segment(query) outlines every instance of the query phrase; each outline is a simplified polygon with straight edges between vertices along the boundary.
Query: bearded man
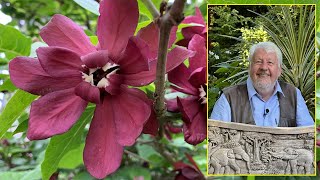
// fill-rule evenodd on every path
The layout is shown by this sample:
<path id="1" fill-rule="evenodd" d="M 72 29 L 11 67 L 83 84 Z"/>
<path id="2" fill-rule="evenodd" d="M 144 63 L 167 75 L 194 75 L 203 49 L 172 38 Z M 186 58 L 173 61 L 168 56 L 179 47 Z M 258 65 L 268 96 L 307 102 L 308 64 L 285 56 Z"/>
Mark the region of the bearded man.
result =
<path id="1" fill-rule="evenodd" d="M 300 90 L 292 85 L 285 82 L 278 81 L 282 71 L 282 54 L 280 49 L 272 42 L 260 42 L 260 43 L 253 45 L 250 50 L 249 59 L 250 63 L 249 68 L 249 76 L 246 82 L 223 89 L 223 93 L 217 101 L 214 107 L 210 118 L 216 120 L 222 120 L 228 122 L 234 122 L 250 124 L 259 126 L 280 127 L 286 127 L 307 126 L 314 125 L 314 122 L 308 110 L 304 99 L 301 94 Z"/>

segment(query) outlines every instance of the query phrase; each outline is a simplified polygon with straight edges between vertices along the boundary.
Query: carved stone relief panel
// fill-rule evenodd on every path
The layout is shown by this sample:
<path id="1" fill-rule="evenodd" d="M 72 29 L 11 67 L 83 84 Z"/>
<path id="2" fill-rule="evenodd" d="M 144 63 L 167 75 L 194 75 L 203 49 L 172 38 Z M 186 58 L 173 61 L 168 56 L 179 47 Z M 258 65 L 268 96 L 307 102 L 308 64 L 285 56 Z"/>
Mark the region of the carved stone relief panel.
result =
<path id="1" fill-rule="evenodd" d="M 315 175 L 314 153 L 315 145 L 315 130 L 313 126 L 307 127 L 280 128 L 260 127 L 251 125 L 236 123 L 231 123 L 219 121 L 209 120 L 208 125 L 208 173 L 220 175 L 224 174 L 239 174 L 244 175 L 251 174 L 260 175 L 258 174 L 283 175 L 306 174 L 311 175 Z"/>

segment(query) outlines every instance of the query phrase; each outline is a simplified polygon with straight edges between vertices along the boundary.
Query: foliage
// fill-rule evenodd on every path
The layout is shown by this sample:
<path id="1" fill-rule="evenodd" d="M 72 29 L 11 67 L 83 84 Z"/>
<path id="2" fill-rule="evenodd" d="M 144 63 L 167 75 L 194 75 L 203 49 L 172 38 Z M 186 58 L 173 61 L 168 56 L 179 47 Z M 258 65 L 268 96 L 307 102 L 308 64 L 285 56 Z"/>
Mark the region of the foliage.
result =
<path id="1" fill-rule="evenodd" d="M 209 40 L 208 68 L 209 76 L 208 81 L 209 79 L 208 96 L 209 94 L 208 112 L 211 112 L 212 108 L 222 89 L 233 84 L 244 81 L 247 76 L 247 71 L 248 64 L 246 56 L 248 52 L 248 48 L 254 43 L 268 38 L 268 37 L 259 25 L 256 28 L 254 24 L 256 16 L 246 13 L 248 8 L 253 8 L 257 10 L 261 13 L 265 13 L 267 9 L 256 6 L 219 6 L 209 6 L 209 32 L 208 36 Z"/>
<path id="2" fill-rule="evenodd" d="M 275 14 L 279 24 L 275 24 L 272 19 L 262 16 L 267 22 L 261 23 L 271 37 L 281 50 L 284 56 L 284 62 L 283 71 L 281 79 L 294 85 L 301 90 L 302 94 L 305 99 L 310 112 L 314 118 L 314 91 L 315 85 L 314 76 L 315 42 L 315 10 L 313 6 L 299 6 L 295 7 L 283 6 L 279 14 Z"/>
<path id="3" fill-rule="evenodd" d="M 13 18 L 13 21 L 8 25 L 14 26 L 18 26 L 20 30 L 31 37 L 35 40 L 39 37 L 39 31 L 50 19 L 52 15 L 57 14 L 63 14 L 67 16 L 86 28 L 88 30 L 87 33 L 94 34 L 96 25 L 96 21 L 92 21 L 98 16 L 95 14 L 91 13 L 80 6 L 73 1 L 69 1 L 59 0 L 55 1 L 39 0 L 35 1 L 29 0 L 2 0 L 1 3 L 1 11 Z M 95 1 L 91 0 L 89 1 Z"/>

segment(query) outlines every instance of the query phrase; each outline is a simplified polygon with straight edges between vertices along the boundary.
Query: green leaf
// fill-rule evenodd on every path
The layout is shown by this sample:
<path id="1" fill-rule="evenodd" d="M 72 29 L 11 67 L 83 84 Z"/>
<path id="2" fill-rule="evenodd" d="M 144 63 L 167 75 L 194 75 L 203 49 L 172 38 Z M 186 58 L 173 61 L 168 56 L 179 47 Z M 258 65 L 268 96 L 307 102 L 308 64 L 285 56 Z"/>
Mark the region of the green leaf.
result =
<path id="1" fill-rule="evenodd" d="M 11 59 L 17 56 L 28 56 L 30 52 L 31 46 L 32 41 L 31 38 L 27 37 L 13 27 L 0 24 L 0 35 L 1 33 L 0 40 L 0 52 L 4 52 L 6 55 L 6 59 Z"/>
<path id="2" fill-rule="evenodd" d="M 96 36 L 89 36 L 90 40 L 93 45 L 97 45 L 98 43 L 98 37 Z"/>
<path id="3" fill-rule="evenodd" d="M 207 3 L 210 4 L 238 4 L 236 5 L 245 4 L 262 4 L 260 5 L 267 4 L 305 4 L 316 4 L 316 14 L 319 14 L 320 8 L 319 1 L 315 0 L 277 0 L 207 0 Z M 316 27 L 320 28 L 319 26 L 319 22 L 317 20 L 316 22 Z"/>
<path id="4" fill-rule="evenodd" d="M 153 18 L 152 14 L 151 14 L 147 8 L 142 1 L 143 0 L 138 0 L 139 12 L 141 14 L 146 15 L 144 16 L 148 17 L 149 20 L 152 20 Z"/>
<path id="5" fill-rule="evenodd" d="M 19 123 L 18 127 L 17 127 L 13 133 L 13 135 L 21 132 L 26 132 L 27 128 L 28 128 L 28 124 L 29 114 L 25 112 L 15 121 Z"/>
<path id="6" fill-rule="evenodd" d="M 60 160 L 70 151 L 78 147 L 82 142 L 82 135 L 85 127 L 87 123 L 89 123 L 92 117 L 94 109 L 94 107 L 88 107 L 74 126 L 67 132 L 61 135 L 57 135 L 57 136 L 51 138 L 50 142 L 46 150 L 45 157 L 45 158 L 41 166 L 42 174 L 43 179 L 49 179 L 52 174 L 57 170 Z"/>
<path id="7" fill-rule="evenodd" d="M 5 80 L 9 78 L 10 76 L 7 74 L 0 74 L 0 78 L 1 80 Z"/>
<path id="8" fill-rule="evenodd" d="M 139 156 L 150 161 L 153 165 L 162 164 L 163 164 L 165 160 L 164 159 L 152 146 L 144 144 L 136 144 L 137 151 Z M 150 139 L 151 138 L 147 136 L 149 135 L 142 135 L 141 138 L 143 140 L 149 141 Z"/>
<path id="9" fill-rule="evenodd" d="M 0 179 L 3 180 L 36 180 L 41 179 L 41 173 L 40 164 L 33 169 L 34 170 L 20 171 L 16 171 L 0 172 Z M 42 161 L 43 159 L 43 152 L 41 152 L 38 157 L 37 160 L 38 161 Z"/>
<path id="10" fill-rule="evenodd" d="M 60 161 L 59 165 L 58 166 L 59 168 L 70 169 L 74 169 L 80 165 L 83 164 L 83 152 L 85 144 L 83 143 L 78 147 L 72 150 L 71 150 L 63 156 L 63 157 Z"/>
<path id="11" fill-rule="evenodd" d="M 5 58 L 0 58 L 0 66 L 8 64 L 9 61 Z"/>
<path id="12" fill-rule="evenodd" d="M 143 145 L 138 144 L 137 146 L 136 144 L 136 147 L 138 151 L 139 156 L 140 156 L 145 159 L 149 159 L 150 157 L 154 155 L 161 156 L 158 152 L 156 152 L 154 148 L 152 146 L 141 144 Z"/>
<path id="13" fill-rule="evenodd" d="M 139 89 L 145 92 L 150 99 L 154 98 L 153 97 L 153 95 L 155 91 L 155 87 L 154 83 L 152 83 L 146 86 L 139 87 Z"/>
<path id="14" fill-rule="evenodd" d="M 7 131 L 12 125 L 14 121 L 18 118 L 31 103 L 37 96 L 30 94 L 21 90 L 17 90 L 16 92 L 11 98 L 4 109 L 0 116 L 0 139 L 2 139 L 4 135 Z"/>
<path id="15" fill-rule="evenodd" d="M 143 2 L 143 0 L 138 0 L 139 12 L 139 13 L 144 15 L 150 19 L 148 20 L 152 20 L 154 19 L 152 15 Z M 161 0 L 152 0 L 152 1 L 155 6 L 157 10 L 159 10 L 161 2 Z"/>
<path id="16" fill-rule="evenodd" d="M 0 179 L 7 180 L 20 180 L 24 177 L 27 172 L 22 171 L 20 172 L 15 172 L 10 171 L 6 172 L 0 172 Z"/>
<path id="17" fill-rule="evenodd" d="M 41 42 L 36 42 L 32 44 L 31 47 L 31 51 L 29 57 L 37 57 L 36 50 L 40 47 L 45 47 L 49 46 L 45 43 Z"/>
<path id="18" fill-rule="evenodd" d="M 320 153 L 316 153 L 316 160 L 317 162 L 320 161 Z M 320 152 L 320 147 L 317 147 L 316 150 L 316 152 Z"/>
<path id="19" fill-rule="evenodd" d="M 139 31 L 140 30 L 148 25 L 154 21 L 150 20 L 149 21 L 145 21 L 138 23 L 135 33 L 136 35 Z"/>
<path id="20" fill-rule="evenodd" d="M 191 150 L 195 147 L 185 142 L 184 138 L 182 134 L 177 134 L 179 135 L 175 135 L 177 136 L 173 138 L 173 140 L 172 145 L 180 148 L 183 147 L 187 148 Z"/>
<path id="21" fill-rule="evenodd" d="M 19 124 L 19 125 L 13 133 L 14 134 L 20 133 L 21 132 L 25 132 L 27 130 L 28 126 L 28 121 L 23 121 L 23 122 Z"/>
<path id="22" fill-rule="evenodd" d="M 26 180 L 37 179 L 41 179 L 41 168 L 39 164 L 37 167 L 36 165 L 36 168 L 30 171 L 26 172 L 26 174 L 19 180 Z"/>
<path id="23" fill-rule="evenodd" d="M 87 10 L 97 15 L 100 15 L 99 10 L 99 3 L 93 0 L 72 0 L 82 7 Z"/>
<path id="24" fill-rule="evenodd" d="M 115 173 L 111 176 L 105 179 L 110 180 L 127 179 L 138 179 L 151 180 L 151 174 L 149 170 L 148 169 L 136 166 L 126 166 L 122 168 L 121 168 Z M 138 178 L 141 177 L 143 178 Z"/>
<path id="25" fill-rule="evenodd" d="M 15 87 L 10 79 L 8 79 L 4 81 L 2 85 L 0 85 L 0 92 L 3 91 L 7 91 L 12 92 L 16 90 L 18 88 Z"/>
<path id="26" fill-rule="evenodd" d="M 91 176 L 88 172 L 82 172 L 80 173 L 75 175 L 73 179 L 76 180 L 95 180 L 95 178 Z"/>

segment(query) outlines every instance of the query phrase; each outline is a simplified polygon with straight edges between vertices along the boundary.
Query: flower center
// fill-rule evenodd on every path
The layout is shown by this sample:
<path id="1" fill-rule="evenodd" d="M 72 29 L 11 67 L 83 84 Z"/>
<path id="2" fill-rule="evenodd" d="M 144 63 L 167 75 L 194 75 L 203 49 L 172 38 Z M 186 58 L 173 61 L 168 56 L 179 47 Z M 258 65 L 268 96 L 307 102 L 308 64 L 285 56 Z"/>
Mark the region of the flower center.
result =
<path id="1" fill-rule="evenodd" d="M 107 63 L 106 65 L 101 68 L 89 68 L 89 73 L 83 73 L 82 77 L 84 80 L 85 81 L 90 83 L 91 85 L 96 86 L 100 88 L 104 88 L 109 85 L 110 85 L 110 81 L 109 83 L 108 79 L 111 75 L 116 73 L 117 70 L 119 70 L 119 65 L 112 63 Z"/>
<path id="2" fill-rule="evenodd" d="M 205 83 L 203 86 L 202 84 L 200 88 L 199 89 L 199 98 L 200 96 L 199 101 L 201 101 L 201 104 L 206 104 L 207 102 L 207 86 Z"/>

